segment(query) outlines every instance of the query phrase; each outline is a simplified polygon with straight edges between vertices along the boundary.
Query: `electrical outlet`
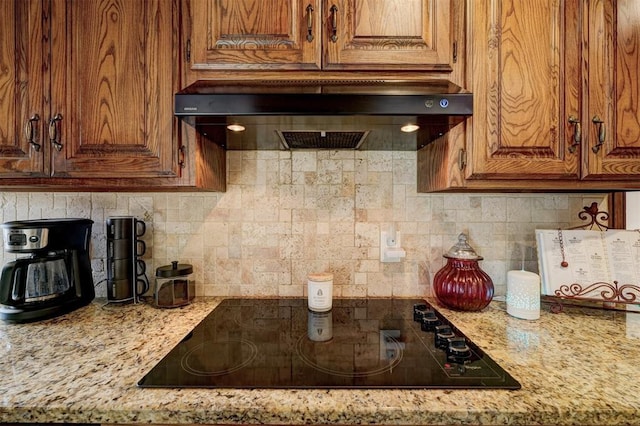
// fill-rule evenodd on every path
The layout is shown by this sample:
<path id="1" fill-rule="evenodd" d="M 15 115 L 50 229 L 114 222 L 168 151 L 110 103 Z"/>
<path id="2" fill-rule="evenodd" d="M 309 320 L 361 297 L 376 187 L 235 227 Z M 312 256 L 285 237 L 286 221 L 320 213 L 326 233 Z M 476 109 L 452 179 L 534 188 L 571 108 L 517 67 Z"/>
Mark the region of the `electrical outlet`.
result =
<path id="1" fill-rule="evenodd" d="M 395 238 L 391 239 L 391 234 L 386 231 L 381 231 L 380 244 L 380 262 L 400 262 L 402 258 L 406 257 L 406 252 L 401 247 L 401 232 L 395 232 Z"/>

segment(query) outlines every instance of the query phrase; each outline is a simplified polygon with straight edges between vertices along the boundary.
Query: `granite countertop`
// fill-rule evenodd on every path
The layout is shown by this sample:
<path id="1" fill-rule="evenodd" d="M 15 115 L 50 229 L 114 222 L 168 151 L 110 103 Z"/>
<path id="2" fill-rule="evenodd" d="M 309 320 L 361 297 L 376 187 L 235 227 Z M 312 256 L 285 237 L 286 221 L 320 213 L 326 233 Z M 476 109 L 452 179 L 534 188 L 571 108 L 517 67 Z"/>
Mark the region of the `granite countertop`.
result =
<path id="1" fill-rule="evenodd" d="M 215 298 L 202 298 L 183 308 L 162 310 L 143 304 L 122 306 L 106 305 L 100 300 L 69 314 L 54 319 L 28 324 L 8 324 L 0 321 L 0 422 L 132 423 L 317 424 L 540 424 L 640 424 L 640 314 L 567 307 L 562 314 L 551 314 L 547 305 L 538 321 L 519 320 L 506 314 L 503 303 L 494 301 L 480 313 L 464 313 L 437 308 L 522 384 L 522 390 L 341 390 L 141 389 L 135 384 L 179 341 L 221 301 Z"/>

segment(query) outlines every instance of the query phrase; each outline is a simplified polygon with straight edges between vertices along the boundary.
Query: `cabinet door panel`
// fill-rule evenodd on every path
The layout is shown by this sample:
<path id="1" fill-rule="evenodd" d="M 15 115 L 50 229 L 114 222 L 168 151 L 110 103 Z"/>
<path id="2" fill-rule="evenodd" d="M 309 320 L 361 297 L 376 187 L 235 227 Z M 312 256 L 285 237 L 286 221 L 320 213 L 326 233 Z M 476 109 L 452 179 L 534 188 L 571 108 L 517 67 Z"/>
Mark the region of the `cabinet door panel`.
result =
<path id="1" fill-rule="evenodd" d="M 324 0 L 324 9 L 323 41 L 326 54 L 323 67 L 329 69 L 416 69 L 446 71 L 451 71 L 452 52 L 451 19 L 452 10 L 450 0 Z"/>
<path id="2" fill-rule="evenodd" d="M 587 33 L 589 50 L 586 57 L 588 77 L 587 93 L 589 98 L 589 104 L 583 119 L 586 127 L 585 162 L 583 176 L 587 179 L 611 178 L 616 179 L 638 179 L 640 174 L 640 82 L 638 75 L 640 68 L 640 3 L 636 0 L 619 0 L 615 2 L 598 0 L 589 2 L 588 29 Z M 599 119 L 602 123 L 594 122 L 594 118 Z"/>
<path id="3" fill-rule="evenodd" d="M 43 12 L 41 0 L 3 0 L 0 4 L 0 16 L 4 17 L 0 29 L 0 178 L 8 178 L 42 176 L 49 171 L 44 167 L 45 151 L 42 146 L 44 137 L 43 132 L 44 83 L 43 74 L 43 28 L 42 24 Z M 38 117 L 31 122 L 33 147 L 30 145 L 25 134 L 25 129 L 32 117 Z"/>
<path id="4" fill-rule="evenodd" d="M 471 164 L 467 177 L 486 179 L 543 179 L 554 178 L 575 179 L 579 177 L 579 149 L 568 149 L 572 143 L 573 129 L 568 123 L 570 116 L 579 117 L 579 72 L 578 9 L 577 2 L 564 2 L 513 0 L 492 0 L 484 2 L 474 2 L 477 29 L 472 43 L 474 67 L 474 109 L 473 124 L 474 142 L 470 148 Z"/>
<path id="5" fill-rule="evenodd" d="M 171 0 L 97 0 L 89 2 L 54 0 L 52 4 L 52 116 L 59 114 L 62 118 L 56 125 L 56 134 L 63 148 L 58 152 L 52 149 L 54 177 L 146 177 L 174 175 L 174 154 L 172 148 L 172 59 L 172 33 L 165 28 L 175 28 Z"/>
<path id="6" fill-rule="evenodd" d="M 191 70 L 222 69 L 320 69 L 320 0 L 191 0 L 185 2 L 187 14 L 190 18 L 191 62 Z M 307 39 L 309 23 L 311 28 L 311 40 Z"/>

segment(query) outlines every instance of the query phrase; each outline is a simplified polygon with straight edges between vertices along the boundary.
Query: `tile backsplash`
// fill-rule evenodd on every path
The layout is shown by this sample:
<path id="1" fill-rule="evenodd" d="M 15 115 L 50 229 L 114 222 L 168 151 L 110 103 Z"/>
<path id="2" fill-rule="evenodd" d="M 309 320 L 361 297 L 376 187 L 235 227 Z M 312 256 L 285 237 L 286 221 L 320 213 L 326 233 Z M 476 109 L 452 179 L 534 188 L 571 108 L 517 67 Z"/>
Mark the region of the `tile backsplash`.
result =
<path id="1" fill-rule="evenodd" d="M 606 198 L 603 194 L 420 194 L 416 192 L 416 152 L 318 151 L 229 151 L 227 157 L 228 186 L 226 193 L 128 193 L 0 192 L 1 221 L 59 217 L 81 217 L 94 219 L 91 252 L 97 297 L 106 297 L 105 272 L 106 245 L 105 220 L 108 216 L 130 215 L 146 221 L 147 233 L 142 237 L 148 248 L 144 256 L 149 280 L 154 278 L 155 268 L 176 260 L 194 265 L 198 296 L 302 296 L 306 294 L 306 275 L 311 272 L 329 271 L 334 273 L 334 295 L 349 297 L 413 297 L 431 294 L 432 277 L 444 264 L 443 254 L 456 242 L 458 233 L 467 233 L 471 244 L 484 259 L 479 265 L 493 278 L 497 295 L 505 295 L 506 271 L 522 267 L 537 273 L 534 233 L 535 228 L 556 228 L 576 224 L 578 212 L 593 201 L 602 204 Z M 391 226 L 401 233 L 406 256 L 400 263 L 380 263 L 380 233 Z M 3 263 L 16 256 L 2 252 Z"/>

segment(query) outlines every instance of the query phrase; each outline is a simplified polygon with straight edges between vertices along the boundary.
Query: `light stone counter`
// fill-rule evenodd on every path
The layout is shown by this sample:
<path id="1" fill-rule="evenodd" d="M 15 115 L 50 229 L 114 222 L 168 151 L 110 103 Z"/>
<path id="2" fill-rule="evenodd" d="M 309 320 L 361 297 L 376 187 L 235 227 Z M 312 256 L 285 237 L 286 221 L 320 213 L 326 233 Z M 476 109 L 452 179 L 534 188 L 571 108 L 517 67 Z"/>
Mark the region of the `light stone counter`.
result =
<path id="1" fill-rule="evenodd" d="M 295 424 L 577 424 L 640 424 L 640 315 L 609 311 L 571 309 L 560 314 L 543 313 L 540 320 L 531 322 L 510 317 L 504 312 L 504 303 L 494 302 L 481 313 L 460 313 L 437 308 L 522 384 L 522 390 L 320 390 L 142 389 L 136 387 L 137 381 L 149 370 L 218 303 L 219 299 L 200 299 L 188 307 L 170 310 L 158 310 L 147 305 L 103 306 L 104 301 L 95 301 L 89 306 L 55 319 L 23 325 L 0 323 L 0 421 L 13 422 Z"/>

